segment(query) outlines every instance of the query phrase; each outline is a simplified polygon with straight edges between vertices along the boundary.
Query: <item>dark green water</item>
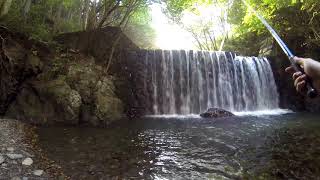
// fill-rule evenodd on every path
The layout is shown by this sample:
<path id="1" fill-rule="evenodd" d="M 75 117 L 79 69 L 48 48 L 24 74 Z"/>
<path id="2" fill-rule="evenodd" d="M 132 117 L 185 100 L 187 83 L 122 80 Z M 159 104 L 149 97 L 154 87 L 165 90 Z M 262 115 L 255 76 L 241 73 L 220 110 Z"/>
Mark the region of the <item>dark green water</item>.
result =
<path id="1" fill-rule="evenodd" d="M 258 117 L 248 116 L 210 120 L 195 118 L 144 118 L 107 129 L 83 128 L 38 128 L 41 146 L 50 158 L 62 166 L 65 173 L 75 179 L 108 179 L 112 178 L 131 179 L 253 179 L 320 179 L 320 115 L 303 113 L 272 116 L 262 116 Z"/>

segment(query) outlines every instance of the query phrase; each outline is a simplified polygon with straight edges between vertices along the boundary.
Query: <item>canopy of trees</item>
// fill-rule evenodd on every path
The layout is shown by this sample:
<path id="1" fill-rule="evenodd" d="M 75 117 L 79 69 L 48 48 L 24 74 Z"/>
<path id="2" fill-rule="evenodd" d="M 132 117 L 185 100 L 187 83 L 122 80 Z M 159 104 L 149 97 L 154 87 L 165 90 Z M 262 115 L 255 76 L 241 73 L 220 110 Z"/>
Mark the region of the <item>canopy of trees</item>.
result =
<path id="1" fill-rule="evenodd" d="M 136 28 L 138 32 L 142 26 L 144 27 L 144 31 L 148 31 L 149 34 L 152 34 L 152 30 L 149 26 L 149 4 L 147 0 L 5 0 L 0 2 L 0 18 L 2 24 L 11 28 L 31 34 L 33 37 L 44 40 L 48 40 L 58 33 L 83 30 L 89 30 L 106 27 L 107 26 L 115 26 L 124 29 L 128 26 L 130 34 L 135 35 L 139 33 L 132 31 Z M 147 44 L 145 42 L 141 44 Z"/>
<path id="2" fill-rule="evenodd" d="M 166 7 L 164 11 L 171 20 L 178 24 L 186 30 L 191 33 L 196 43 L 197 48 L 201 50 L 221 50 L 222 48 L 228 33 L 227 24 L 227 16 L 229 11 L 229 7 L 231 3 L 222 2 L 217 0 L 210 0 L 212 1 L 204 0 L 181 0 L 175 1 L 166 1 Z M 210 13 L 206 12 L 208 8 L 212 9 Z"/>
<path id="3" fill-rule="evenodd" d="M 297 54 L 297 55 L 310 56 L 315 58 L 320 57 L 320 35 L 320 0 L 314 0 L 246 0 L 248 4 L 258 11 L 261 15 L 267 19 L 280 35 Z M 232 28 L 232 32 L 227 32 L 228 36 L 225 38 L 221 37 L 215 37 L 209 30 L 210 37 L 214 37 L 215 44 L 220 44 L 226 39 L 226 42 L 223 50 L 237 51 L 243 54 L 252 55 L 257 55 L 262 41 L 271 36 L 261 22 L 254 15 L 250 9 L 243 4 L 241 0 L 169 0 L 165 2 L 167 6 L 166 13 L 175 21 L 180 22 L 184 11 L 191 11 L 197 13 L 196 6 L 200 4 L 219 4 L 220 7 L 224 7 L 224 11 L 221 15 L 222 20 L 226 14 L 228 24 L 230 24 Z M 207 26 L 203 25 L 201 30 L 197 33 L 198 36 L 206 30 Z M 200 49 L 218 50 L 216 46 L 212 46 L 208 48 L 201 48 Z M 206 43 L 202 41 L 206 37 L 202 35 L 200 44 L 205 47 Z"/>
<path id="4" fill-rule="evenodd" d="M 280 35 L 287 43 L 290 48 L 294 50 L 297 55 L 306 56 L 310 56 L 315 58 L 319 57 L 319 51 L 320 43 L 319 39 L 320 27 L 320 16 L 319 12 L 320 8 L 320 1 L 316 0 L 305 1 L 301 0 L 249 0 L 248 3 L 270 22 L 270 23 Z M 263 25 L 244 4 L 239 1 L 235 1 L 230 11 L 229 22 L 234 25 L 233 37 L 229 49 L 235 49 L 241 52 L 254 55 L 258 53 L 259 42 L 270 36 L 266 29 Z M 252 47 L 252 42 L 256 42 L 257 46 L 256 48 Z"/>
<path id="5" fill-rule="evenodd" d="M 2 0 L 0 3 L 0 18 L 1 24 L 20 31 L 26 32 L 39 39 L 47 40 L 59 33 L 66 32 L 84 30 L 88 30 L 110 26 L 114 26 L 122 28 L 130 37 L 135 43 L 144 48 L 150 48 L 154 47 L 152 43 L 155 33 L 150 24 L 151 18 L 149 5 L 152 3 L 162 3 L 164 13 L 175 23 L 180 25 L 192 34 L 195 40 L 198 49 L 207 50 L 218 50 L 237 51 L 243 54 L 250 55 L 258 55 L 262 41 L 271 37 L 264 26 L 254 15 L 250 9 L 243 4 L 241 0 Z M 320 0 L 245 0 L 264 17 L 265 17 L 290 47 L 298 55 L 308 56 L 316 58 L 320 57 Z M 202 13 L 201 7 L 207 7 L 212 8 L 212 13 L 219 14 L 218 18 L 207 18 Z M 198 20 L 191 23 L 184 21 L 186 14 L 190 17 L 197 16 Z M 219 13 L 216 9 L 220 9 Z"/>

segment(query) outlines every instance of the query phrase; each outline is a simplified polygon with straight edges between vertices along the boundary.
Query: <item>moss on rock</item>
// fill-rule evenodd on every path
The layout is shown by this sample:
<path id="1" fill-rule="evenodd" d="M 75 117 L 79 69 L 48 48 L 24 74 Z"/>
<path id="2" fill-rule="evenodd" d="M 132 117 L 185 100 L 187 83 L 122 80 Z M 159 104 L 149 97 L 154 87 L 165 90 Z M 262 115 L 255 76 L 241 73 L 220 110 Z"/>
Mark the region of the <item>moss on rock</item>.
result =
<path id="1" fill-rule="evenodd" d="M 112 122 L 113 121 L 120 119 L 122 115 L 123 114 L 118 112 L 123 112 L 123 105 L 120 99 L 118 98 L 114 98 L 116 97 L 114 92 L 115 88 L 114 84 L 111 80 L 107 78 L 103 78 L 102 80 L 97 82 L 96 90 L 94 93 L 95 104 L 95 108 L 94 113 L 99 121 L 106 125 Z"/>
<path id="2" fill-rule="evenodd" d="M 36 124 L 67 124 L 76 125 L 82 123 L 93 125 L 106 125 L 121 118 L 123 113 L 123 104 L 117 96 L 115 92 L 114 79 L 106 73 L 102 64 L 97 64 L 97 59 L 74 50 L 66 49 L 61 49 L 58 47 L 50 47 L 46 45 L 29 40 L 27 36 L 22 38 L 15 34 L 0 28 L 0 33 L 5 39 L 5 46 L 1 46 L 0 68 L 1 76 L 0 80 L 1 84 L 0 93 L 0 115 L 4 115 L 8 117 L 19 119 Z"/>
<path id="3" fill-rule="evenodd" d="M 106 76 L 103 71 L 103 68 L 95 63 L 93 58 L 78 54 L 65 57 L 57 56 L 45 69 L 42 73 L 25 85 L 17 97 L 16 101 L 12 103 L 6 115 L 13 118 L 17 118 L 37 124 L 70 124 L 74 125 L 84 123 L 96 126 L 103 125 L 107 125 L 121 118 L 123 113 L 123 106 L 121 100 L 115 96 L 115 87 L 111 76 Z"/>
<path id="4" fill-rule="evenodd" d="M 17 118 L 22 120 L 29 121 L 35 124 L 53 124 L 57 123 L 68 124 L 78 124 L 79 120 L 79 115 L 81 103 L 81 97 L 78 92 L 70 88 L 70 87 L 64 80 L 63 75 L 59 78 L 51 81 L 35 81 L 30 84 L 23 89 L 21 93 L 17 96 L 17 100 L 10 106 L 6 116 Z"/>

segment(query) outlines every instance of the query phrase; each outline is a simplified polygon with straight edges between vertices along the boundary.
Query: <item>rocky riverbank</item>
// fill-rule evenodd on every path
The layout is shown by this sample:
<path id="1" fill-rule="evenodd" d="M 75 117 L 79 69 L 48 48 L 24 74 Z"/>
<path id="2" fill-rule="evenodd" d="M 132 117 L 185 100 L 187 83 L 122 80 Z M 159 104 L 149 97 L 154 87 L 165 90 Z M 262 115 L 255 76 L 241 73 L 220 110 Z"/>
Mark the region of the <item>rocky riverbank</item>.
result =
<path id="1" fill-rule="evenodd" d="M 41 179 L 55 179 L 59 178 L 68 179 L 68 177 L 64 176 L 62 172 L 59 167 L 52 161 L 48 159 L 43 155 L 41 150 L 37 144 L 37 137 L 34 133 L 34 127 L 28 125 L 16 120 L 8 119 L 0 119 L 0 179 L 22 180 Z"/>

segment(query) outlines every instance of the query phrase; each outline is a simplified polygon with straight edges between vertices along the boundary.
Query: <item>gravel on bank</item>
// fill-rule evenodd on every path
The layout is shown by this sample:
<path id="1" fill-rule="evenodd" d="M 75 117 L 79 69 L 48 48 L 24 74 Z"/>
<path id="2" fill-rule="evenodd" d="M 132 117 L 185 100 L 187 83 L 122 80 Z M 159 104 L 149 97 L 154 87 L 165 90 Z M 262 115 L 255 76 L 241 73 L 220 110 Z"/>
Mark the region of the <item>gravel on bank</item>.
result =
<path id="1" fill-rule="evenodd" d="M 60 167 L 53 161 L 48 159 L 42 151 L 37 144 L 38 140 L 38 136 L 34 133 L 35 127 L 16 120 L 10 119 L 0 119 L 0 180 L 4 179 L 7 180 L 26 180 L 59 179 L 69 179 L 62 172 Z"/>

